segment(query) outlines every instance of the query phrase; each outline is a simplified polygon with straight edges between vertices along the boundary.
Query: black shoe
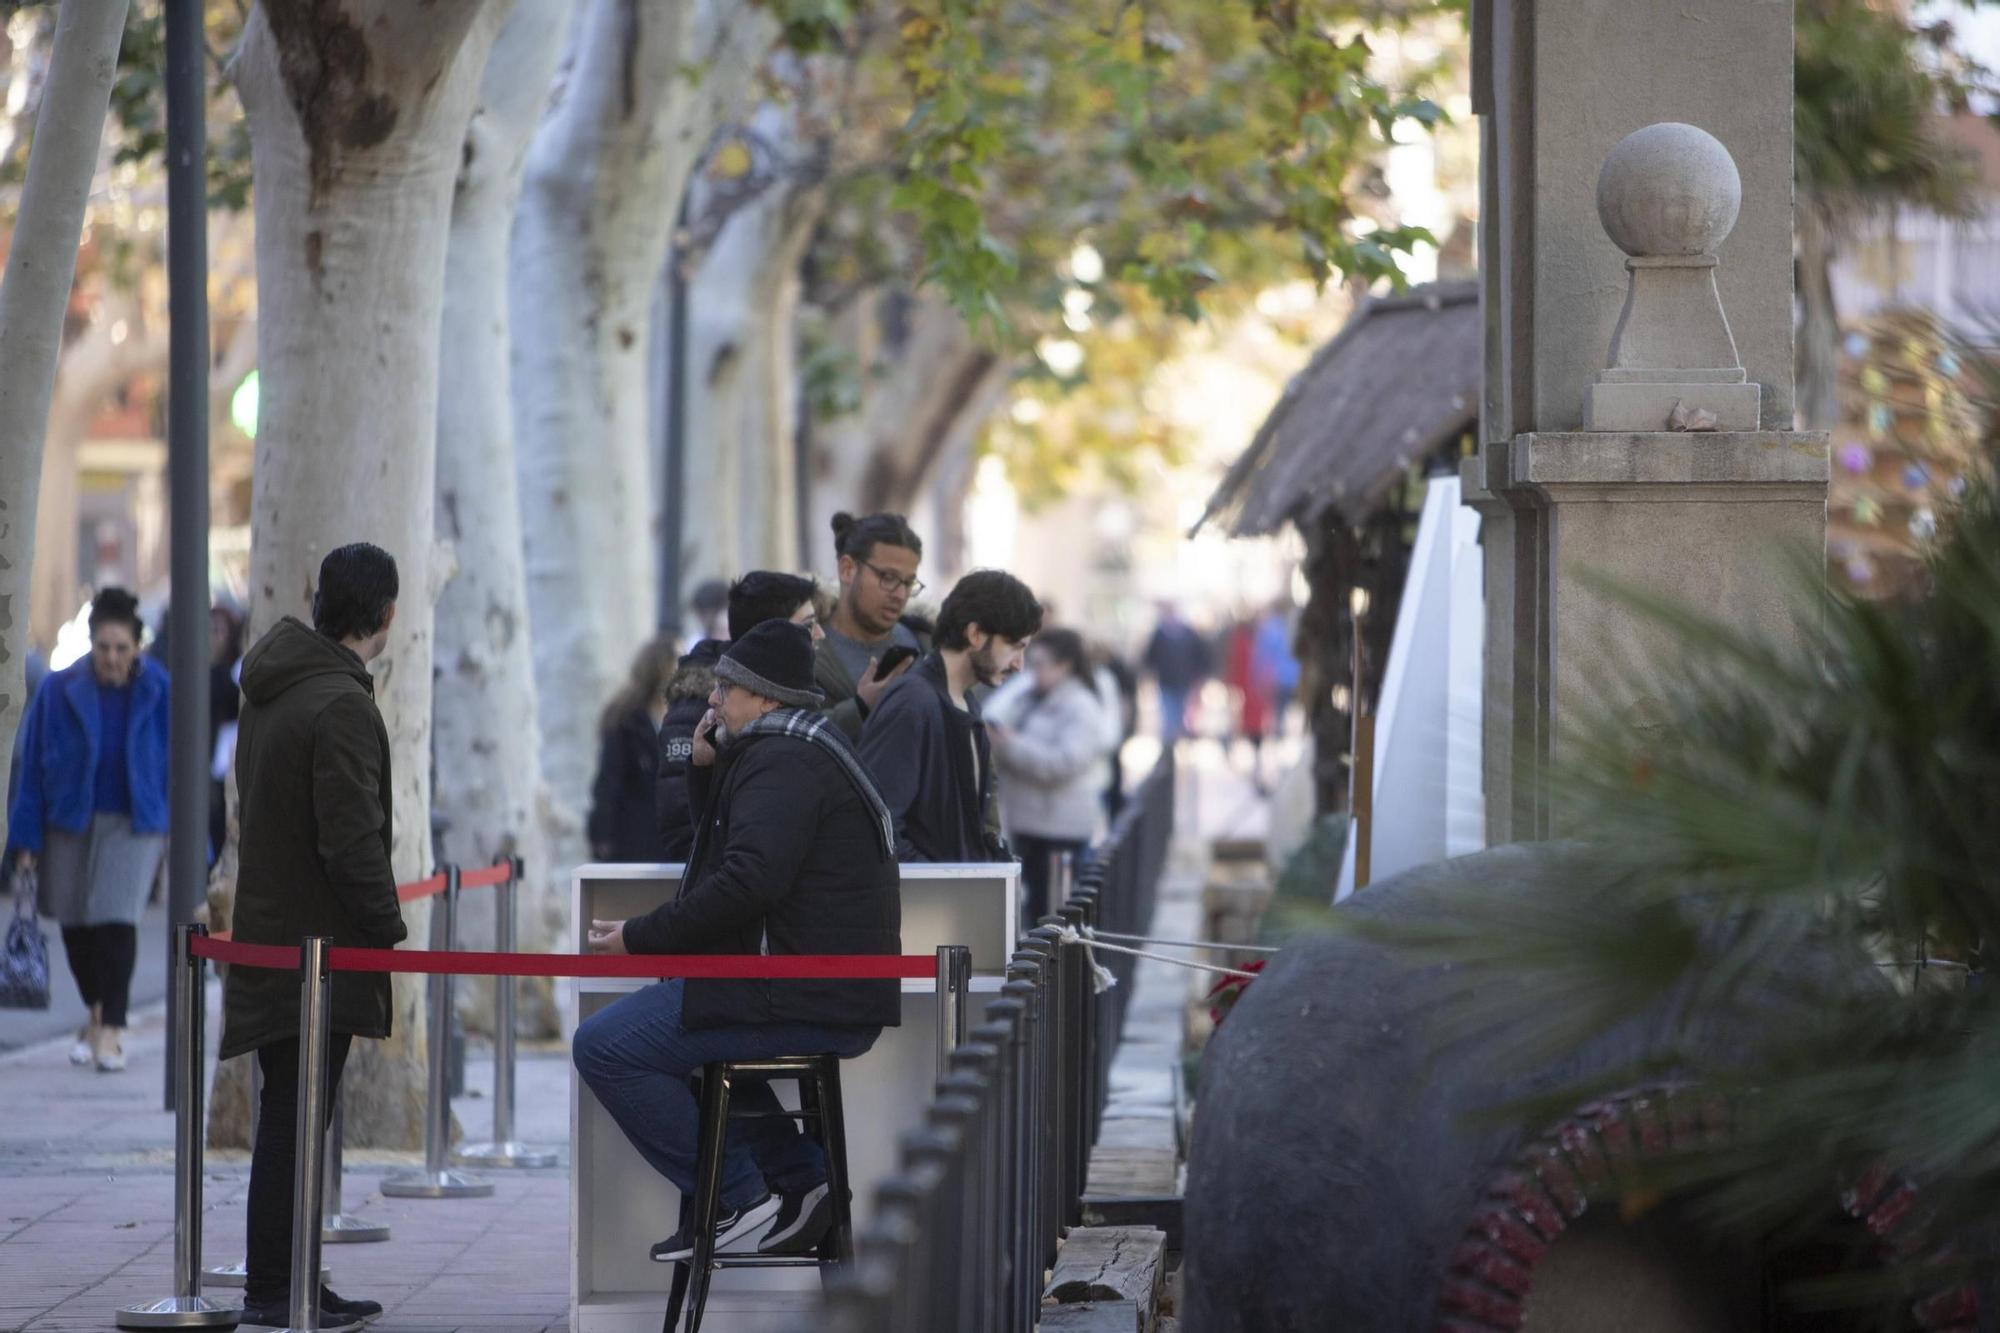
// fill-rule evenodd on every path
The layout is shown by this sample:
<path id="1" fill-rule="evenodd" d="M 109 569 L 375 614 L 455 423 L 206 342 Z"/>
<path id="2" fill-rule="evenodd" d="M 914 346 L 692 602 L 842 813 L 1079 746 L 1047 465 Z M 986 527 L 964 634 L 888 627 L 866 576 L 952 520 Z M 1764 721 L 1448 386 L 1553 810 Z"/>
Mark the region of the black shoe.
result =
<path id="1" fill-rule="evenodd" d="M 324 1315 L 363 1321 L 373 1320 L 383 1314 L 383 1306 L 378 1302 L 367 1300 L 351 1300 L 342 1298 L 322 1284 L 319 1294 L 320 1307 Z"/>
<path id="2" fill-rule="evenodd" d="M 238 1322 L 240 1328 L 258 1328 L 285 1329 L 291 1327 L 290 1300 L 286 1298 L 278 1301 L 253 1304 L 246 1302 Z M 356 1315 L 338 1314 L 327 1307 L 323 1298 L 317 1327 L 324 1333 L 361 1328 L 366 1322 L 365 1318 Z M 374 1307 L 379 1314 L 380 1306 Z"/>
<path id="3" fill-rule="evenodd" d="M 724 1213 L 716 1222 L 714 1252 L 720 1254 L 733 1245 L 758 1234 L 771 1220 L 779 1208 L 777 1197 L 767 1193 L 763 1198 L 750 1205 Z M 692 1257 L 695 1245 L 686 1226 L 650 1249 L 650 1257 L 656 1262 L 680 1262 Z"/>
<path id="4" fill-rule="evenodd" d="M 758 1245 L 758 1253 L 765 1255 L 805 1255 L 816 1251 L 832 1224 L 834 1211 L 828 1183 L 821 1184 L 801 1192 L 782 1194 L 779 1213 L 770 1230 Z"/>

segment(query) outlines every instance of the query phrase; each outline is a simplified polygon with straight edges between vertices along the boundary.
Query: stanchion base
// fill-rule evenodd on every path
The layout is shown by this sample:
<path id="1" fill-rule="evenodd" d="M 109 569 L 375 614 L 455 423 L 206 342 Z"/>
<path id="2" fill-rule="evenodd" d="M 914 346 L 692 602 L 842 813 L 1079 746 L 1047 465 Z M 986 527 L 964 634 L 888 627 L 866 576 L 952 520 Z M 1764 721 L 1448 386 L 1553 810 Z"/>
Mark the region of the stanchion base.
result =
<path id="1" fill-rule="evenodd" d="M 504 1142 L 491 1142 L 471 1145 L 453 1154 L 453 1160 L 463 1165 L 486 1168 L 527 1169 L 553 1167 L 559 1163 L 558 1154 L 549 1150 L 529 1147 L 512 1140 Z"/>
<path id="2" fill-rule="evenodd" d="M 448 1198 L 489 1197 L 495 1192 L 491 1183 L 448 1169 L 436 1172 L 418 1171 L 403 1173 L 383 1178 L 379 1190 L 385 1197 L 408 1198 Z"/>
<path id="3" fill-rule="evenodd" d="M 238 1288 L 244 1286 L 247 1274 L 247 1264 L 240 1262 L 232 1265 L 203 1269 L 202 1286 Z M 330 1283 L 333 1270 L 330 1266 L 323 1264 L 320 1271 L 322 1285 Z"/>
<path id="4" fill-rule="evenodd" d="M 242 1311 L 238 1306 L 219 1304 L 200 1296 L 187 1297 L 172 1297 L 121 1308 L 116 1315 L 116 1327 L 127 1329 L 166 1328 L 234 1328 L 239 1323 Z"/>
<path id="5" fill-rule="evenodd" d="M 390 1240 L 390 1225 L 372 1222 L 349 1214 L 341 1213 L 323 1217 L 322 1244 L 382 1242 Z"/>

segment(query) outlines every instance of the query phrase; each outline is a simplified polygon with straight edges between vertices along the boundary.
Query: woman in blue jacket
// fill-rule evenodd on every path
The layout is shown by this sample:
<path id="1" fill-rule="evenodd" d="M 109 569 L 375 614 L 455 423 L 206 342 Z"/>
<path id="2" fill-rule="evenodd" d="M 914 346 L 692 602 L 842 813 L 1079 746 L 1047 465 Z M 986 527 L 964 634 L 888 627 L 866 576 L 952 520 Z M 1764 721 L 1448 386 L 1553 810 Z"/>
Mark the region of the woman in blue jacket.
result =
<path id="1" fill-rule="evenodd" d="M 39 910 L 59 921 L 70 967 L 91 1016 L 71 1053 L 71 1062 L 111 1073 L 125 1068 L 122 1038 L 137 947 L 137 925 L 165 850 L 168 813 L 168 677 L 164 669 L 138 652 L 143 629 L 135 597 L 121 588 L 105 588 L 93 601 L 90 617 L 91 651 L 89 657 L 45 678 L 24 719 L 20 782 L 10 810 L 10 835 L 24 867 L 39 871 Z"/>

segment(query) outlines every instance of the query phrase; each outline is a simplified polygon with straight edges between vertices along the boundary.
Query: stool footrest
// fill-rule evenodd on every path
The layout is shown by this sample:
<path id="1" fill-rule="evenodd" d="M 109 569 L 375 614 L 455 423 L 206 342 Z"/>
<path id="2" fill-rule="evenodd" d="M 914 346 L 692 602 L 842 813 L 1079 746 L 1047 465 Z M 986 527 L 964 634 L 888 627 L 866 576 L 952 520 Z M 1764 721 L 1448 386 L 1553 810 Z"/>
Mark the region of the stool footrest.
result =
<path id="1" fill-rule="evenodd" d="M 716 1256 L 711 1265 L 716 1268 L 786 1268 L 809 1267 L 838 1267 L 813 1255 L 797 1256 Z"/>

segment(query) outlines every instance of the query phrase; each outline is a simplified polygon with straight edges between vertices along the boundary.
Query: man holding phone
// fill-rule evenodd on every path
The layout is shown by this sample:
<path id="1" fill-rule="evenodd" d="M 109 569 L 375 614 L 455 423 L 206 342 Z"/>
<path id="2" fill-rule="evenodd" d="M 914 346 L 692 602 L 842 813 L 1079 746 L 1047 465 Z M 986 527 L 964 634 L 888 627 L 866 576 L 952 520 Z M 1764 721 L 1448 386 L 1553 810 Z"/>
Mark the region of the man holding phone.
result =
<path id="1" fill-rule="evenodd" d="M 904 616 L 910 602 L 925 586 L 916 577 L 922 554 L 922 542 L 900 514 L 879 513 L 860 518 L 842 512 L 833 518 L 840 595 L 815 657 L 815 687 L 827 697 L 826 713 L 850 740 L 858 741 L 867 716 L 891 682 L 901 676 L 918 656 L 929 650 L 927 627 Z"/>

